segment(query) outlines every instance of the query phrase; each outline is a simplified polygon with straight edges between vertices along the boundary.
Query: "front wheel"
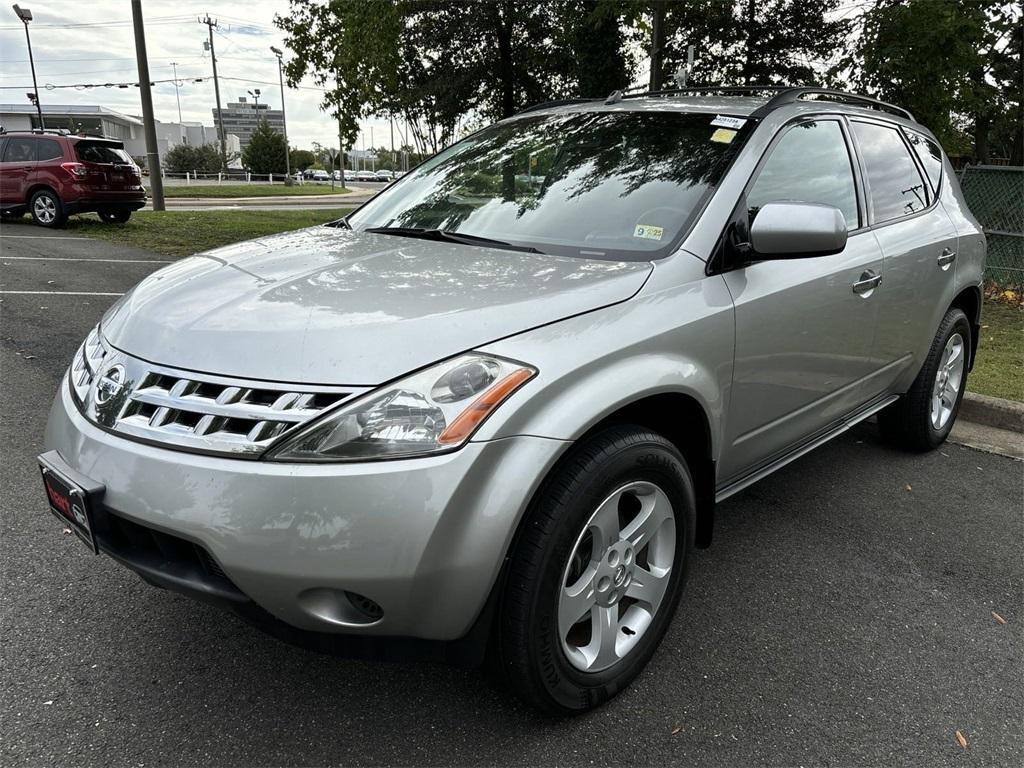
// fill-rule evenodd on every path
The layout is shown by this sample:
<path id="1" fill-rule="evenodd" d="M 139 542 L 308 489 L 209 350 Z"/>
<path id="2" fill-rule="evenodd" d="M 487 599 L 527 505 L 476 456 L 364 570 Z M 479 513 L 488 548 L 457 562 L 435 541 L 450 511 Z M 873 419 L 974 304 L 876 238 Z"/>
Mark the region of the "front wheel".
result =
<path id="1" fill-rule="evenodd" d="M 972 338 L 969 320 L 960 309 L 952 308 L 944 316 L 922 367 L 907 393 L 879 414 L 879 423 L 883 436 L 894 445 L 909 450 L 921 452 L 935 449 L 948 437 L 956 418 L 966 385 Z"/>
<path id="2" fill-rule="evenodd" d="M 528 515 L 514 549 L 502 602 L 498 639 L 499 659 L 509 683 L 525 701 L 553 714 L 572 714 L 596 707 L 626 686 L 645 667 L 668 627 L 683 588 L 695 526 L 694 486 L 684 459 L 670 442 L 645 428 L 630 426 L 608 428 L 575 448 L 544 485 Z"/>
<path id="3" fill-rule="evenodd" d="M 127 222 L 131 216 L 131 210 L 109 210 L 107 211 L 100 211 L 98 214 L 101 220 L 107 223 L 117 223 L 122 224 Z"/>

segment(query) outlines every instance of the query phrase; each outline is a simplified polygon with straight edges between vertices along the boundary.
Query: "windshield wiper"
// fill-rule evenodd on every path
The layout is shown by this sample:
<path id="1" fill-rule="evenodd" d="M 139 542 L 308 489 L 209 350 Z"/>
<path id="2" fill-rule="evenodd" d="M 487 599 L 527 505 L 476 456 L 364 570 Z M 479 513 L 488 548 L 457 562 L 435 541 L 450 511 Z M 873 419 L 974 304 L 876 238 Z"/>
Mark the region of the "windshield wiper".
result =
<path id="1" fill-rule="evenodd" d="M 538 254 L 543 253 L 532 246 L 515 244 L 495 239 L 459 233 L 448 230 L 407 227 L 373 227 L 365 229 L 364 232 L 384 234 L 431 240 L 442 242 L 451 242 L 470 245 L 490 247 L 508 250 Z"/>

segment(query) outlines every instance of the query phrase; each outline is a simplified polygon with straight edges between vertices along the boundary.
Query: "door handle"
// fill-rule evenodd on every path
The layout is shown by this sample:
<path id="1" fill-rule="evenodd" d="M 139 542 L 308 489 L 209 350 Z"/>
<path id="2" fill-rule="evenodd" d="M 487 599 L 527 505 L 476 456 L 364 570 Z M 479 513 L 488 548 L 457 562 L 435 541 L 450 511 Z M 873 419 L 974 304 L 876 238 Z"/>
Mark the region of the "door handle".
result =
<path id="1" fill-rule="evenodd" d="M 937 264 L 944 269 L 954 262 L 956 258 L 957 252 L 948 247 L 943 249 L 937 260 Z"/>
<path id="2" fill-rule="evenodd" d="M 876 273 L 872 270 L 866 270 L 861 275 L 858 281 L 854 282 L 852 285 L 853 292 L 865 296 L 867 295 L 882 282 L 882 275 Z"/>

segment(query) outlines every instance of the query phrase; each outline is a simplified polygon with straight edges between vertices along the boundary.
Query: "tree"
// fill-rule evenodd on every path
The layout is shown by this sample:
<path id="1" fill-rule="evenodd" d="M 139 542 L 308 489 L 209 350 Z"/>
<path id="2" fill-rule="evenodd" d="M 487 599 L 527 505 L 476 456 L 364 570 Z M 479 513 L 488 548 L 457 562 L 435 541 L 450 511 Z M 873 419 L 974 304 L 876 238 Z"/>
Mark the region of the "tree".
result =
<path id="1" fill-rule="evenodd" d="M 272 129 L 265 118 L 261 118 L 242 153 L 243 166 L 253 173 L 265 174 L 276 173 L 284 173 L 286 166 L 286 144 L 282 134 Z"/>
<path id="2" fill-rule="evenodd" d="M 168 171 L 177 173 L 194 172 L 216 173 L 222 170 L 221 156 L 218 148 L 214 144 L 198 145 L 179 144 L 166 153 L 163 163 Z"/>
<path id="3" fill-rule="evenodd" d="M 316 156 L 312 151 L 302 149 L 292 148 L 290 151 L 290 165 L 293 171 L 302 171 L 314 165 L 316 161 Z"/>
<path id="4" fill-rule="evenodd" d="M 789 85 L 826 85 L 833 81 L 832 66 L 844 50 L 851 23 L 837 13 L 844 0 L 689 0 L 682 2 L 655 1 L 634 4 L 636 18 L 634 37 L 641 46 L 656 53 L 654 19 L 660 15 L 660 31 L 666 40 L 659 56 L 652 56 L 652 69 L 661 61 L 662 71 L 651 75 L 651 82 L 658 81 L 665 88 L 676 87 L 669 77 L 685 62 L 687 46 L 694 45 L 696 54 L 693 71 L 689 73 L 688 86 L 784 84 Z"/>
<path id="5" fill-rule="evenodd" d="M 1021 124 L 1021 91 L 1020 38 L 1022 31 L 1020 10 L 999 2 L 934 2 L 930 0 L 881 0 L 862 17 L 862 29 L 852 53 L 844 60 L 855 86 L 884 99 L 908 107 L 919 121 L 931 128 L 951 152 L 970 153 L 978 160 L 987 162 L 994 125 L 1005 134 Z"/>

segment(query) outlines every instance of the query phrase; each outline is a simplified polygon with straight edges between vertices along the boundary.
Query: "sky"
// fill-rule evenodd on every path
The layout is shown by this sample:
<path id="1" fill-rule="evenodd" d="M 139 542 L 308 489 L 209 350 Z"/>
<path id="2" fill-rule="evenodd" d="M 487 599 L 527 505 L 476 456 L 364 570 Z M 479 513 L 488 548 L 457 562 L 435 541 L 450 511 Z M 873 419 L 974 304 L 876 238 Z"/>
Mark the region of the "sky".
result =
<path id="1" fill-rule="evenodd" d="M 285 51 L 286 60 L 293 54 L 283 46 L 283 35 L 273 24 L 274 14 L 288 14 L 288 0 L 249 0 L 245 2 L 176 0 L 142 0 L 151 80 L 173 80 L 176 61 L 182 119 L 212 126 L 215 101 L 210 54 L 202 48 L 209 29 L 196 19 L 209 13 L 219 24 L 214 33 L 222 106 L 256 88 L 261 90 L 260 102 L 277 109 L 281 102 L 276 58 L 269 49 L 273 45 Z M 33 13 L 30 29 L 41 103 L 50 104 L 100 105 L 130 115 L 142 114 L 138 88 L 46 89 L 46 84 L 122 83 L 138 81 L 130 0 L 19 0 L 19 4 Z M 0 5 L 0 103 L 27 104 L 32 81 L 23 26 L 7 1 Z M 309 149 L 314 141 L 327 146 L 337 146 L 336 122 L 319 108 L 322 92 L 308 78 L 296 89 L 284 90 L 289 144 Z M 153 86 L 155 118 L 166 123 L 179 120 L 173 81 Z M 376 146 L 390 146 L 389 125 L 384 119 L 363 121 L 361 128 L 366 146 L 370 146 L 370 130 Z M 201 83 L 190 82 L 195 77 L 209 78 Z"/>

